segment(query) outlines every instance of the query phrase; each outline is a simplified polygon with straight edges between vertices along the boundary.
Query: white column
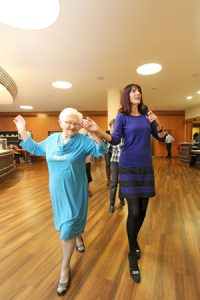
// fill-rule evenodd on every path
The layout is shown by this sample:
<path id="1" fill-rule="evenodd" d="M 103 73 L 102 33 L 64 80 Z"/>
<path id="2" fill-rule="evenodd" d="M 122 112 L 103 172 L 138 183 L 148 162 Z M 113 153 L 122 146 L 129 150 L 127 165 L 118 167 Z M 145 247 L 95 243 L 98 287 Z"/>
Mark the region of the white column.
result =
<path id="1" fill-rule="evenodd" d="M 107 103 L 108 119 L 108 123 L 117 116 L 119 108 L 120 108 L 120 91 L 115 89 L 109 89 L 107 93 Z"/>

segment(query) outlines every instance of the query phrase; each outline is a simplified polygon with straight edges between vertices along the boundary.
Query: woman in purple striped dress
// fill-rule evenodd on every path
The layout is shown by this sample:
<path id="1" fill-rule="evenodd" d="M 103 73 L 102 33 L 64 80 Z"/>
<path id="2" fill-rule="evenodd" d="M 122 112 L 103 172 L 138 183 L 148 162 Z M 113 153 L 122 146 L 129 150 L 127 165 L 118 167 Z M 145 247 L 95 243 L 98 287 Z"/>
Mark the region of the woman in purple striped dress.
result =
<path id="1" fill-rule="evenodd" d="M 151 135 L 161 142 L 165 142 L 165 135 L 156 115 L 152 111 L 148 111 L 147 107 L 143 103 L 142 94 L 142 90 L 140 86 L 136 84 L 129 84 L 123 90 L 121 98 L 121 107 L 115 121 L 114 128 L 112 135 L 105 134 L 105 132 L 93 121 L 89 118 L 86 122 L 87 130 L 95 131 L 112 144 L 117 146 L 122 138 L 122 145 L 119 162 L 120 184 L 121 194 L 127 201 L 128 208 L 127 227 L 127 232 L 130 250 L 128 254 L 128 257 L 130 269 L 130 274 L 133 280 L 138 283 L 140 282 L 140 271 L 138 265 L 138 260 L 140 257 L 140 248 L 137 241 L 137 237 L 144 220 L 146 214 L 149 198 L 155 196 L 154 175 L 151 152 Z"/>

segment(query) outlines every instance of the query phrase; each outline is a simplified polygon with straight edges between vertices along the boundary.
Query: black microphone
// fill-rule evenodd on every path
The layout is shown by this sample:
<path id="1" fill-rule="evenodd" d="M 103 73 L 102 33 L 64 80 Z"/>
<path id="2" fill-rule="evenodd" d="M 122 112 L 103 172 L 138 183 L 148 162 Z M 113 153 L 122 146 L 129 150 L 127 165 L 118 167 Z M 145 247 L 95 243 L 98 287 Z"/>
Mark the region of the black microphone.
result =
<path id="1" fill-rule="evenodd" d="M 148 114 L 149 110 L 147 105 L 142 104 L 141 108 L 141 112 L 143 115 L 147 115 L 148 117 Z M 153 126 L 157 127 L 157 122 L 154 120 L 155 121 L 151 122 Z"/>
<path id="2" fill-rule="evenodd" d="M 143 104 L 142 103 L 141 109 L 141 113 L 144 115 L 148 115 L 148 110 L 149 112 L 148 107 L 148 106 Z"/>

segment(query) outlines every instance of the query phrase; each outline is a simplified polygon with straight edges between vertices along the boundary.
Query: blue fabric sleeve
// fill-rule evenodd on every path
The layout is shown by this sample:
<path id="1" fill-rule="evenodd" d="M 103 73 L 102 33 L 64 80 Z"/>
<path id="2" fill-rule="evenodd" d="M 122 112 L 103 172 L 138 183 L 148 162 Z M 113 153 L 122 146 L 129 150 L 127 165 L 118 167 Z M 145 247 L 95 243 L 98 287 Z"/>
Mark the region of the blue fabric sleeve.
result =
<path id="1" fill-rule="evenodd" d="M 110 143 L 110 144 L 114 145 L 118 145 L 121 141 L 121 139 L 123 135 L 124 122 L 123 117 L 121 113 L 119 113 L 116 118 L 114 125 L 113 133 L 111 135 L 112 139 Z"/>
<path id="2" fill-rule="evenodd" d="M 39 143 L 36 143 L 32 138 L 28 138 L 26 141 L 22 141 L 20 144 L 20 146 L 21 146 L 29 152 L 37 156 L 46 156 L 46 141 L 48 138 L 43 141 Z"/>
<path id="3" fill-rule="evenodd" d="M 92 156 L 95 157 L 101 156 L 108 152 L 108 149 L 106 143 L 102 140 L 104 139 L 101 139 L 101 143 L 99 144 L 95 141 L 87 136 L 85 136 L 85 141 L 87 154 Z"/>

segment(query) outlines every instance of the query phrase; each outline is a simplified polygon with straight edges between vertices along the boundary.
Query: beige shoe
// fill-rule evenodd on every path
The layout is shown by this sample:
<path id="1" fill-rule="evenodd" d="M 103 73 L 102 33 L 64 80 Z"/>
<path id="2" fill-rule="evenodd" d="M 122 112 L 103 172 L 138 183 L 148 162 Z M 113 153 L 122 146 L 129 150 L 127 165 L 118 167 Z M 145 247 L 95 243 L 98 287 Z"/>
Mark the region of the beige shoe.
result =
<path id="1" fill-rule="evenodd" d="M 68 276 L 68 281 L 64 283 L 59 282 L 57 288 L 57 295 L 60 296 L 66 295 L 65 294 L 69 288 L 71 283 L 71 273 L 69 268 L 68 273 L 69 271 Z"/>
<path id="2" fill-rule="evenodd" d="M 84 252 L 85 250 L 85 246 L 81 235 L 81 241 L 77 242 L 76 245 L 76 250 L 79 252 Z"/>

